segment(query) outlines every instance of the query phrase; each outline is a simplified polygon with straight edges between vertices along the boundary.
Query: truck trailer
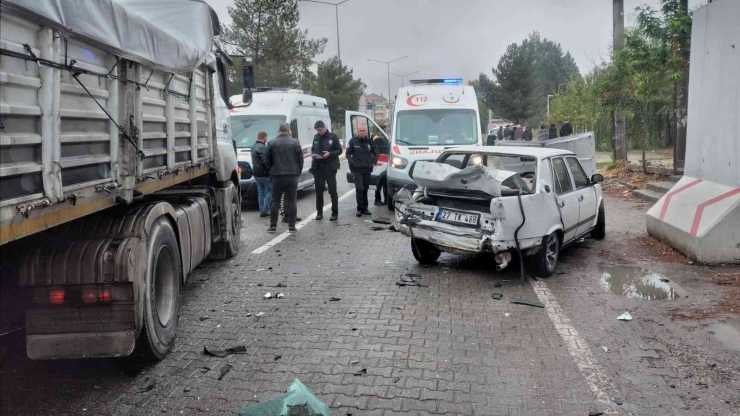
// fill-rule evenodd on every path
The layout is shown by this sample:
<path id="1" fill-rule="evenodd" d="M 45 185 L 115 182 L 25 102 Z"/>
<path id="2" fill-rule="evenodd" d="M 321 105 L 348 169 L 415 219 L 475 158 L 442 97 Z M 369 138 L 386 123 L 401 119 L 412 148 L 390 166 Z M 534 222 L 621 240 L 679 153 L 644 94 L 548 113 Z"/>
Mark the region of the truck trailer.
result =
<path id="1" fill-rule="evenodd" d="M 204 260 L 229 258 L 239 251 L 241 222 L 239 178 L 235 147 L 229 135 L 225 67 L 231 61 L 220 48 L 218 15 L 203 1 L 160 1 L 155 6 L 132 0 L 87 1 L 83 0 L 4 0 L 0 5 L 0 262 L 3 279 L 16 279 L 28 301 L 25 307 L 26 351 L 31 359 L 45 359 L 128 356 L 135 352 L 160 360 L 172 346 L 176 335 L 181 289 L 191 272 Z"/>

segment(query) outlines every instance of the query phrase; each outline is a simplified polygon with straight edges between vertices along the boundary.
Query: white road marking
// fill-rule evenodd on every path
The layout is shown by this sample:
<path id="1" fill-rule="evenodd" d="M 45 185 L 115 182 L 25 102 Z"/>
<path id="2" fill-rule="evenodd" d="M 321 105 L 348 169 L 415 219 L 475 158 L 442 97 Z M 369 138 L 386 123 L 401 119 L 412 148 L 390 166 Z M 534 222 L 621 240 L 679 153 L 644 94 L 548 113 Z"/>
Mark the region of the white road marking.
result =
<path id="1" fill-rule="evenodd" d="M 291 235 L 289 232 L 285 231 L 269 242 L 262 246 L 252 251 L 252 254 L 259 254 L 264 252 L 268 250 L 281 242 Z M 316 218 L 317 214 L 318 213 L 314 212 L 296 225 L 296 229 L 299 230 L 312 221 Z M 338 203 L 340 203 L 344 200 L 355 194 L 355 190 L 353 189 L 338 197 Z M 323 212 L 327 212 L 331 207 L 331 202 L 323 207 Z"/>
<path id="2" fill-rule="evenodd" d="M 585 341 L 571 324 L 569 318 L 565 315 L 556 299 L 549 290 L 543 281 L 529 280 L 540 302 L 544 304 L 547 315 L 564 341 L 569 352 L 586 381 L 591 391 L 595 394 L 598 401 L 609 407 L 603 411 L 608 414 L 617 414 L 606 391 L 613 391 L 613 387 L 599 367 L 595 358 Z"/>

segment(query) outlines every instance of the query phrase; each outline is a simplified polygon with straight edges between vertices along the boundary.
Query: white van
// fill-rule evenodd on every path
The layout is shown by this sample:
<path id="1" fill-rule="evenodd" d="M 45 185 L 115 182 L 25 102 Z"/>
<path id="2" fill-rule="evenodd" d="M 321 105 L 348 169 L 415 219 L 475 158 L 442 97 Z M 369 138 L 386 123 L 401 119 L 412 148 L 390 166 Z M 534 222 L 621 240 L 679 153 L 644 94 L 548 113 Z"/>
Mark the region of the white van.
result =
<path id="1" fill-rule="evenodd" d="M 412 80 L 410 86 L 401 87 L 396 98 L 394 113 L 394 127 L 392 132 L 390 162 L 387 172 L 388 199 L 391 208 L 392 196 L 405 185 L 415 183 L 409 175 L 418 161 L 433 161 L 446 150 L 460 146 L 473 145 L 482 146 L 484 141 L 482 136 L 477 98 L 473 87 L 462 83 L 462 79 L 431 79 L 427 80 Z"/>
<path id="2" fill-rule="evenodd" d="M 251 147 L 256 142 L 258 131 L 265 131 L 268 135 L 268 141 L 278 135 L 279 124 L 289 121 L 293 137 L 299 140 L 302 147 L 305 160 L 304 167 L 299 179 L 298 191 L 314 185 L 313 175 L 308 172 L 311 166 L 310 155 L 313 138 L 315 134 L 314 125 L 316 121 L 321 120 L 328 126 L 332 126 L 326 99 L 305 94 L 300 90 L 295 89 L 265 88 L 259 88 L 253 95 L 253 100 L 251 106 L 244 108 L 236 108 L 231 111 L 231 135 L 236 144 L 238 161 L 242 176 L 240 181 L 242 198 L 242 202 L 257 202 L 257 190 L 256 183 L 249 173 L 251 169 Z M 236 104 L 241 102 L 241 95 L 231 97 L 231 101 Z"/>

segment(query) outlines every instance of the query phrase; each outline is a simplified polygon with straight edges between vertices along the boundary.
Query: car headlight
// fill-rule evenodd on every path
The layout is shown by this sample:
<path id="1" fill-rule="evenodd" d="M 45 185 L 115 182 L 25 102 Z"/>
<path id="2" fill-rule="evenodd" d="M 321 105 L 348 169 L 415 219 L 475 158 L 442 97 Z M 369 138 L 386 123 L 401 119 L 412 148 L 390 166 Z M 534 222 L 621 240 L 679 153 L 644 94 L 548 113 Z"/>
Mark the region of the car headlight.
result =
<path id="1" fill-rule="evenodd" d="M 471 157 L 470 162 L 471 165 L 480 165 L 482 162 L 482 157 L 479 155 L 475 155 Z"/>
<path id="2" fill-rule="evenodd" d="M 404 158 L 397 156 L 393 156 L 391 162 L 391 166 L 394 168 L 400 169 L 404 169 L 408 164 L 408 160 Z"/>

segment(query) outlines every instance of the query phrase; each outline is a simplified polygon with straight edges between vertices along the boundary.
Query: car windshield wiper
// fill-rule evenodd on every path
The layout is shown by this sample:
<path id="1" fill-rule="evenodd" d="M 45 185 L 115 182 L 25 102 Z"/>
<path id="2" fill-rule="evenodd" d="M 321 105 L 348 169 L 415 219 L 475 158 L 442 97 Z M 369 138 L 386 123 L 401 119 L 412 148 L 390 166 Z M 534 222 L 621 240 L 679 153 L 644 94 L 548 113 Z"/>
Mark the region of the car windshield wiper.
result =
<path id="1" fill-rule="evenodd" d="M 412 145 L 412 144 L 403 140 L 397 139 L 396 140 L 396 144 Z"/>

